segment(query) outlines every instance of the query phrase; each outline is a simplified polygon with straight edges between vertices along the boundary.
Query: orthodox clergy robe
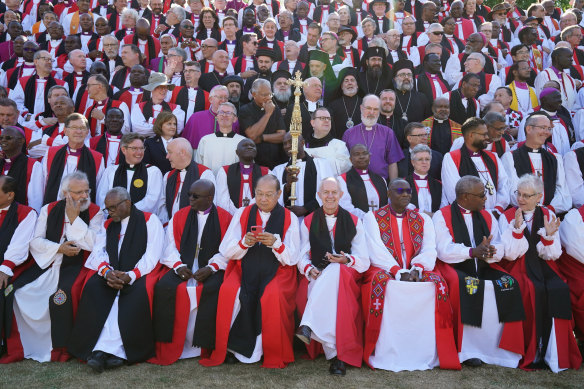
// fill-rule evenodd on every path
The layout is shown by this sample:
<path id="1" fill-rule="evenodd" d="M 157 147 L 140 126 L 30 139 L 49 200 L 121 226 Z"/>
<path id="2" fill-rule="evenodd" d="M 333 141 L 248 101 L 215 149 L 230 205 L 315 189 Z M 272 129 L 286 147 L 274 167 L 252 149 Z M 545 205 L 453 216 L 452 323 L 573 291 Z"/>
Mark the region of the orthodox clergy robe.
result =
<path id="1" fill-rule="evenodd" d="M 312 331 L 311 339 L 321 344 L 327 360 L 336 357 L 340 360 L 353 366 L 360 367 L 363 359 L 363 341 L 359 283 L 364 272 L 369 268 L 370 263 L 367 248 L 367 243 L 362 222 L 354 215 L 340 207 L 335 215 L 326 215 L 320 206 L 316 211 L 304 218 L 300 227 L 301 245 L 298 269 L 306 278 L 302 279 L 298 295 L 307 296 L 304 309 L 299 309 L 302 318 L 300 325 L 308 326 Z M 346 264 L 324 262 L 326 252 L 334 254 L 344 253 L 350 261 Z M 322 272 L 316 280 L 308 277 L 311 268 L 316 268 Z"/>
<path id="2" fill-rule="evenodd" d="M 319 139 L 315 138 L 313 134 L 305 140 L 305 152 L 313 158 L 320 158 L 327 159 L 334 166 L 335 175 L 339 175 L 348 171 L 351 167 L 350 156 L 345 143 L 338 139 L 333 138 L 332 130 L 324 137 Z"/>
<path id="3" fill-rule="evenodd" d="M 0 333 L 1 337 L 0 344 L 6 349 L 6 354 L 0 357 L 0 363 L 7 363 L 22 360 L 24 356 L 22 347 L 19 343 L 19 335 L 16 329 L 16 323 L 13 318 L 12 312 L 6 309 L 6 304 L 12 297 L 11 293 L 14 288 L 14 283 L 18 282 L 19 276 L 32 264 L 29 260 L 29 244 L 33 237 L 37 218 L 36 212 L 30 207 L 13 202 L 9 206 L 0 210 L 0 272 L 10 276 L 9 283 L 6 288 L 0 288 Z"/>
<path id="4" fill-rule="evenodd" d="M 93 273 L 87 280 L 83 287 L 77 315 L 68 346 L 68 351 L 78 358 L 86 360 L 93 351 L 103 351 L 133 363 L 146 360 L 154 355 L 154 340 L 151 314 L 153 282 L 148 276 L 161 258 L 164 233 L 161 223 L 155 215 L 143 212 L 132 206 L 130 216 L 118 222 L 108 219 L 100 230 L 96 240 L 94 250 L 84 266 Z M 118 270 L 126 273 L 132 280 L 119 291 L 108 286 L 104 276 L 108 270 Z"/>
<path id="5" fill-rule="evenodd" d="M 369 131 L 362 123 L 347 130 L 342 139 L 346 144 L 349 151 L 355 144 L 362 144 L 366 146 L 371 155 L 369 170 L 388 180 L 389 172 L 388 168 L 390 164 L 399 162 L 404 156 L 394 132 L 389 128 L 383 125 L 375 124 Z"/>
<path id="6" fill-rule="evenodd" d="M 255 203 L 255 187 L 258 179 L 272 172 L 267 168 L 254 163 L 251 165 L 244 165 L 239 162 L 225 166 L 217 172 L 216 183 L 217 205 L 226 210 L 233 215 L 239 208 Z"/>
<path id="7" fill-rule="evenodd" d="M 432 149 L 444 154 L 448 153 L 451 149 L 453 142 L 457 139 L 462 137 L 461 129 L 461 125 L 454 121 L 449 119 L 447 120 L 439 120 L 432 116 L 421 122 L 429 130 L 428 135 L 428 145 Z"/>
<path id="8" fill-rule="evenodd" d="M 50 202 L 61 199 L 60 185 L 63 178 L 67 175 L 75 171 L 81 171 L 87 174 L 91 191 L 91 199 L 94 203 L 96 190 L 104 170 L 103 158 L 101 154 L 84 146 L 80 149 L 74 150 L 67 145 L 63 145 L 49 148 L 42 162 L 43 174 L 46 180 L 43 204 L 47 204 Z"/>
<path id="9" fill-rule="evenodd" d="M 297 175 L 298 180 L 296 183 L 296 195 L 297 199 L 294 205 L 305 207 L 310 213 L 320 206 L 320 202 L 317 198 L 316 194 L 318 190 L 318 185 L 325 178 L 335 176 L 335 170 L 331 165 L 329 161 L 321 158 L 313 158 L 307 155 L 302 159 L 297 159 L 296 164 L 300 169 Z M 287 182 L 285 167 L 290 166 L 290 162 L 275 166 L 273 173 L 278 179 L 282 188 Z M 283 190 L 278 202 L 284 206 L 290 205 L 290 200 Z"/>
<path id="10" fill-rule="evenodd" d="M 454 329 L 460 361 L 477 358 L 488 364 L 493 364 L 506 367 L 517 367 L 524 352 L 522 322 L 525 318 L 521 295 L 517 281 L 497 264 L 503 256 L 504 249 L 501 243 L 497 221 L 489 211 L 472 212 L 464 209 L 456 202 L 444 207 L 434 214 L 433 219 L 436 235 L 438 259 L 437 268 L 448 283 L 454 317 Z M 480 259 L 471 257 L 470 249 L 480 244 L 484 238 L 493 235 L 491 243 L 496 249 L 496 254 L 491 258 Z"/>
<path id="11" fill-rule="evenodd" d="M 179 134 L 183 131 L 185 120 L 185 112 L 181 109 L 179 105 L 174 104 L 163 101 L 162 104 L 153 104 L 152 101 L 139 103 L 137 109 L 133 109 L 131 114 L 132 132 L 136 132 L 145 137 L 150 137 L 154 136 L 153 127 L 157 116 L 162 111 L 172 112 L 177 119 L 177 134 Z"/>
<path id="12" fill-rule="evenodd" d="M 335 118 L 332 122 L 332 126 L 331 131 L 336 139 L 342 139 L 345 131 L 352 127 L 361 123 L 361 117 L 359 107 L 361 105 L 362 99 L 357 95 L 350 97 L 343 96 L 331 102 L 328 106 L 331 116 Z"/>
<path id="13" fill-rule="evenodd" d="M 142 162 L 135 165 L 129 165 L 124 161 L 118 165 L 110 165 L 104 172 L 97 189 L 96 202 L 101 208 L 105 207 L 105 198 L 108 191 L 114 187 L 122 187 L 128 190 L 133 204 L 141 211 L 157 214 L 161 211 L 162 201 L 163 181 L 163 177 L 160 171 L 157 167 Z"/>
<path id="14" fill-rule="evenodd" d="M 22 273 L 14 284 L 13 303 L 16 327 L 12 334 L 21 339 L 14 338 L 14 344 L 23 350 L 23 356 L 40 362 L 55 361 L 66 361 L 69 357 L 65 350 L 68 342 L 79 297 L 80 286 L 84 276 L 83 265 L 87 256 L 93 249 L 96 235 L 103 221 L 103 215 L 95 204 L 90 204 L 89 209 L 83 212 L 71 223 L 65 211 L 65 199 L 43 206 L 30 245 L 30 251 L 34 259 L 32 266 Z M 78 255 L 69 257 L 57 252 L 64 241 L 73 241 L 81 250 Z"/>
<path id="15" fill-rule="evenodd" d="M 365 315 L 365 338 L 364 359 L 370 367 L 394 371 L 431 369 L 437 366 L 450 369 L 460 369 L 452 328 L 452 311 L 446 282 L 434 268 L 436 259 L 435 236 L 434 227 L 430 217 L 417 211 L 407 210 L 402 214 L 396 214 L 389 205 L 376 211 L 366 214 L 363 220 L 368 244 L 369 256 L 372 265 L 366 273 L 362 289 L 362 302 Z M 400 281 L 402 273 L 417 269 L 422 282 L 410 282 Z M 394 356 L 403 355 L 399 359 Z"/>
<path id="16" fill-rule="evenodd" d="M 215 322 L 219 290 L 228 260 L 219 253 L 219 245 L 228 227 L 232 217 L 228 212 L 213 205 L 206 211 L 195 211 L 188 207 L 183 208 L 174 215 L 167 228 L 165 250 L 160 262 L 167 268 L 166 273 L 155 286 L 153 305 L 153 316 L 156 345 L 156 356 L 148 362 L 164 365 L 170 364 L 179 359 L 201 356 L 201 348 L 211 351 L 214 347 L 215 339 Z M 180 278 L 177 273 L 178 269 L 185 266 L 194 273 L 206 266 L 210 267 L 214 273 L 200 284 L 192 278 L 186 281 Z"/>
<path id="17" fill-rule="evenodd" d="M 566 174 L 570 179 L 566 181 L 572 200 L 573 207 L 578 208 L 584 205 L 584 182 L 583 178 L 584 174 L 584 147 L 581 147 L 565 154 L 564 159 L 564 163 Z"/>
<path id="18" fill-rule="evenodd" d="M 442 204 L 450 204 L 454 202 L 456 198 L 455 190 L 456 182 L 462 177 L 466 175 L 472 175 L 478 177 L 484 183 L 487 194 L 487 200 L 484 207 L 488 210 L 496 210 L 500 215 L 506 209 L 509 204 L 509 195 L 511 191 L 507 174 L 501 161 L 496 155 L 488 151 L 482 151 L 475 153 L 471 152 L 465 147 L 448 153 L 444 157 L 442 167 L 442 175 L 443 189 Z"/>
<path id="19" fill-rule="evenodd" d="M 566 212 L 572 208 L 572 201 L 566 179 L 562 157 L 544 149 L 533 149 L 529 148 L 523 144 L 513 151 L 504 155 L 503 160 L 507 172 L 509 172 L 509 188 L 516 188 L 517 182 L 520 177 L 525 174 L 535 174 L 543 179 L 544 187 L 544 196 L 541 203 L 556 213 L 561 213 Z M 511 204 L 516 205 L 516 196 L 510 196 Z"/>
<path id="20" fill-rule="evenodd" d="M 258 362 L 263 357 L 263 367 L 274 368 L 282 368 L 294 360 L 292 341 L 294 329 L 294 318 L 297 272 L 295 265 L 299 262 L 297 253 L 300 242 L 297 218 L 293 213 L 277 204 L 271 212 L 265 213 L 259 210 L 256 204 L 237 210 L 219 248 L 220 253 L 229 260 L 220 292 L 217 311 L 215 348 L 209 357 L 201 359 L 200 363 L 205 366 L 215 366 L 223 363 L 228 349 L 240 361 L 246 363 Z M 245 234 L 251 231 L 251 226 L 261 225 L 263 230 L 276 235 L 276 241 L 271 248 L 258 243 L 250 247 L 245 245 Z"/>
<path id="21" fill-rule="evenodd" d="M 160 220 L 164 223 L 171 219 L 174 214 L 180 209 L 189 205 L 189 191 L 192 184 L 199 179 L 207 179 L 215 184 L 215 178 L 211 170 L 204 166 L 193 161 L 183 170 L 174 169 L 164 175 L 162 188 L 161 206 L 165 208 L 160 212 Z M 215 196 L 217 199 L 217 190 Z"/>
<path id="22" fill-rule="evenodd" d="M 238 161 L 239 159 L 235 152 L 240 141 L 241 141 L 247 138 L 232 131 L 226 134 L 221 132 L 218 128 L 215 132 L 202 137 L 194 157 L 195 161 L 208 167 L 216 174 L 225 165 L 229 165 Z"/>
<path id="23" fill-rule="evenodd" d="M 584 250 L 581 249 L 584 247 L 584 205 L 579 208 L 570 210 L 561 222 L 559 231 L 561 239 L 561 243 L 565 251 L 559 261 L 559 267 L 569 286 L 572 306 L 572 313 L 574 318 L 575 326 L 574 330 L 577 338 L 580 340 L 584 340 Z"/>
<path id="24" fill-rule="evenodd" d="M 42 196 L 44 192 L 44 177 L 42 174 L 42 165 L 35 159 L 29 157 L 22 152 L 12 159 L 7 158 L 0 159 L 0 176 L 10 176 L 17 181 L 17 188 L 14 200 L 23 205 L 27 205 L 33 208 L 38 212 L 42 206 Z"/>
<path id="25" fill-rule="evenodd" d="M 413 173 L 405 178 L 411 186 L 412 192 L 411 202 L 408 207 L 412 206 L 421 212 L 429 213 L 433 213 L 440 209 L 442 197 L 442 182 L 428 175 L 420 175 Z"/>
<path id="26" fill-rule="evenodd" d="M 361 219 L 370 211 L 375 211 L 388 204 L 387 189 L 387 185 L 384 179 L 380 176 L 368 170 L 361 170 L 353 167 L 347 172 L 339 176 L 340 189 L 344 193 L 339 202 L 339 204 L 347 211 Z"/>
<path id="27" fill-rule="evenodd" d="M 414 90 L 404 93 L 400 91 L 396 91 L 396 101 L 394 113 L 394 117 L 400 117 L 409 122 L 420 122 L 432 114 L 431 108 L 431 104 L 424 94 Z"/>
<path id="28" fill-rule="evenodd" d="M 534 212 L 523 212 L 524 221 L 519 228 L 515 229 L 515 215 L 517 208 L 513 207 L 506 211 L 503 217 L 499 217 L 499 227 L 501 231 L 501 239 L 505 249 L 505 259 L 509 260 L 508 264 L 504 265 L 518 282 L 522 293 L 526 317 L 523 323 L 524 329 L 525 354 L 520 366 L 527 369 L 536 364 L 547 364 L 554 373 L 567 368 L 579 369 L 582 359 L 573 333 L 570 291 L 556 261 L 562 254 L 559 232 L 549 237 L 544 229 L 544 217 L 551 221 L 553 213 L 547 209 L 537 206 Z"/>
<path id="29" fill-rule="evenodd" d="M 216 114 L 210 109 L 207 110 L 196 112 L 186 121 L 183 132 L 181 136 L 187 139 L 192 144 L 193 149 L 197 149 L 200 141 L 203 136 L 213 133 L 218 130 L 218 125 L 216 122 Z M 237 120 L 232 126 L 233 132 L 239 133 L 239 122 Z"/>

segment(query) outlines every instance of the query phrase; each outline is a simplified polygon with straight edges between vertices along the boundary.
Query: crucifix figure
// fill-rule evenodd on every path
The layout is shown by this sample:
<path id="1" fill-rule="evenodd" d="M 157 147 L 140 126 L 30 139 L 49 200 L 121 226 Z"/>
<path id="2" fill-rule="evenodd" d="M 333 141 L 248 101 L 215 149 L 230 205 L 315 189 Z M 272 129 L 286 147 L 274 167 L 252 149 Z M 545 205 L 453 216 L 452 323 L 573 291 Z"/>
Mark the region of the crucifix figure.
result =
<path id="1" fill-rule="evenodd" d="M 376 205 L 372 199 L 369 205 L 369 209 L 370 207 L 371 211 L 375 211 L 378 208 L 377 203 Z"/>

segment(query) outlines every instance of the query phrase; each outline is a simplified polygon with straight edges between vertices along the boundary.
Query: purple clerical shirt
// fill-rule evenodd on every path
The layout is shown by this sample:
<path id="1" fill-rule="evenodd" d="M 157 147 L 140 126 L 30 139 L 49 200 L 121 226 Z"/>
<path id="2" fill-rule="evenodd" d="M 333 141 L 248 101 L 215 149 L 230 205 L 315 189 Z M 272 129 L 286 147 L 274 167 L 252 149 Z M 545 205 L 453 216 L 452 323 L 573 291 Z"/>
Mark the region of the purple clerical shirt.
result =
<path id="1" fill-rule="evenodd" d="M 216 115 L 210 110 L 201 111 L 194 113 L 187 122 L 182 132 L 181 136 L 187 139 L 192 144 L 193 149 L 197 149 L 200 141 L 203 136 L 214 133 L 219 128 L 215 121 Z M 239 122 L 237 120 L 232 126 L 233 132 L 239 133 Z"/>
<path id="2" fill-rule="evenodd" d="M 394 132 L 388 127 L 380 124 L 376 124 L 368 131 L 362 123 L 347 130 L 344 134 L 342 138 L 349 150 L 356 144 L 362 144 L 366 146 L 370 153 L 370 162 L 369 169 L 388 180 L 388 166 L 393 163 L 397 163 L 405 157 L 400 147 Z"/>

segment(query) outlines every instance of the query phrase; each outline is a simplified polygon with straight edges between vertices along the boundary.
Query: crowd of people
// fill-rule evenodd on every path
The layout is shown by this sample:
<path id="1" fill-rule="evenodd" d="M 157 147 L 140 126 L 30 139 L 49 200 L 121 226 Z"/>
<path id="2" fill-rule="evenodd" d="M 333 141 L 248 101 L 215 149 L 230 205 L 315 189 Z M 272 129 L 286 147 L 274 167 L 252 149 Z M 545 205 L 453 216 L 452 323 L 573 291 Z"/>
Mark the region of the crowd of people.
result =
<path id="1" fill-rule="evenodd" d="M 162 365 L 197 356 L 202 366 L 261 362 L 263 367 L 282 368 L 295 360 L 295 339 L 313 359 L 324 353 L 331 374 L 345 376 L 347 365 L 395 371 L 476 367 L 486 363 L 510 368 L 563 370 L 581 367 L 584 336 L 584 44 L 583 0 L 572 0 L 564 11 L 549 0 L 522 9 L 510 0 L 487 7 L 482 0 L 249 0 L 3 0 L 0 13 L 0 362 L 84 360 L 96 372 L 144 361 Z M 290 79 L 298 75 L 303 79 L 299 108 L 302 131 L 297 144 L 289 132 L 296 101 Z"/>

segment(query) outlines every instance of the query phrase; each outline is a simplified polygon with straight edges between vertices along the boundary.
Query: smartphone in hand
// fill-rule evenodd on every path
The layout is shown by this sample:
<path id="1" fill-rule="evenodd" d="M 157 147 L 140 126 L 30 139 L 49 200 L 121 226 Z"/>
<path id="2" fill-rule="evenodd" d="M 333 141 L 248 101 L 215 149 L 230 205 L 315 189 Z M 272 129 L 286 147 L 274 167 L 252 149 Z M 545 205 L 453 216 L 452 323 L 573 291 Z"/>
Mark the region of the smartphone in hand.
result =
<path id="1" fill-rule="evenodd" d="M 263 227 L 261 225 L 251 226 L 251 231 L 254 235 L 257 238 L 259 234 L 263 232 Z"/>

